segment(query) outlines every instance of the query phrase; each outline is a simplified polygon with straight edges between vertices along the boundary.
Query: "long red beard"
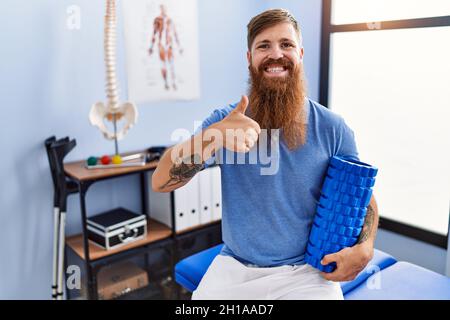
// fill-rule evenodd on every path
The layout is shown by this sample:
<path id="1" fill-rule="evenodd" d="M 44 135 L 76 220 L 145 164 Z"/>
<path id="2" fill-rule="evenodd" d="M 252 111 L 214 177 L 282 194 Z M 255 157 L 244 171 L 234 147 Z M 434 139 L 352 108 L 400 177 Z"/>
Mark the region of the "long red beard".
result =
<path id="1" fill-rule="evenodd" d="M 281 58 L 277 60 L 269 59 L 256 70 L 253 66 L 248 67 L 250 71 L 249 88 L 249 116 L 253 118 L 259 124 L 262 129 L 267 129 L 269 133 L 271 129 L 281 129 L 281 136 L 290 150 L 295 149 L 306 142 L 306 129 L 304 104 L 306 97 L 306 81 L 301 63 L 296 68 L 287 58 Z M 266 66 L 274 63 L 282 65 L 287 68 L 289 73 L 285 78 L 279 79 L 271 79 L 265 78 L 263 73 Z"/>

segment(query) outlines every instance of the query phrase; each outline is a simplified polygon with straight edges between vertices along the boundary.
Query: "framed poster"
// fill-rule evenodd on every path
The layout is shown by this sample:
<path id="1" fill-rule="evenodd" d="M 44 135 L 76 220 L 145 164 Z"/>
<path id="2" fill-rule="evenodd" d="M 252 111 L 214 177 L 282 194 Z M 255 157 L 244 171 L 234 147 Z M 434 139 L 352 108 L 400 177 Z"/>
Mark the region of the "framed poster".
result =
<path id="1" fill-rule="evenodd" d="M 199 79 L 198 27 L 197 0 L 135 0 L 131 1 L 123 1 L 127 75 L 128 79 L 128 100 L 138 104 L 155 101 L 174 100 L 187 100 L 198 99 L 200 95 Z"/>

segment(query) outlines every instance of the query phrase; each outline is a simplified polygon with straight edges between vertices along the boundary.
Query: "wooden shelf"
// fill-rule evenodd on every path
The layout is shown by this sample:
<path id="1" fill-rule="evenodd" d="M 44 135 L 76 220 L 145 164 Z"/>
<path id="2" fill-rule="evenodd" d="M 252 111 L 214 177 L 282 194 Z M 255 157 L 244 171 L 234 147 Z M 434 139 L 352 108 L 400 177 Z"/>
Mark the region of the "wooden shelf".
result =
<path id="1" fill-rule="evenodd" d="M 107 250 L 89 241 L 89 253 L 91 261 L 93 261 L 101 258 L 119 253 L 130 249 L 135 248 L 170 237 L 172 234 L 172 230 L 165 225 L 157 221 L 152 219 L 148 219 L 147 224 L 147 237 L 143 239 L 127 244 L 116 249 Z M 77 235 L 71 236 L 66 238 L 66 244 L 79 256 L 84 260 L 85 258 L 83 244 L 83 238 L 81 233 Z"/>

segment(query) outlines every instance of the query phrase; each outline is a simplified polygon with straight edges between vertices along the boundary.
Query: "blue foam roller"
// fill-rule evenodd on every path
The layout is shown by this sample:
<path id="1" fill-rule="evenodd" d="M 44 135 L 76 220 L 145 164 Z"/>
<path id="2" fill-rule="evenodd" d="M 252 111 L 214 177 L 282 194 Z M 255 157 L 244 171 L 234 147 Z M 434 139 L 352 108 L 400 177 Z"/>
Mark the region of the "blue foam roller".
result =
<path id="1" fill-rule="evenodd" d="M 325 242 L 322 247 L 324 252 L 327 254 L 334 253 L 340 251 L 342 247 L 338 244 L 336 244 L 329 242 Z"/>
<path id="2" fill-rule="evenodd" d="M 344 217 L 342 224 L 343 225 L 349 227 L 353 227 L 355 222 L 355 218 L 349 217 Z"/>
<path id="3" fill-rule="evenodd" d="M 355 185 L 356 189 L 355 195 L 356 197 L 360 197 L 362 196 L 364 192 L 364 188 L 360 187 L 356 187 Z"/>
<path id="4" fill-rule="evenodd" d="M 327 197 L 329 202 L 330 200 L 332 204 L 333 205 L 340 200 L 340 198 L 342 194 L 343 193 L 341 193 L 337 191 L 335 192 L 329 197 Z"/>
<path id="5" fill-rule="evenodd" d="M 326 231 L 318 227 L 316 226 L 318 225 L 313 224 L 310 235 L 309 240 L 313 243 L 318 243 L 316 242 L 320 240 L 322 241 L 326 241 L 328 240 L 330 236 L 329 232 Z"/>
<path id="6" fill-rule="evenodd" d="M 358 208 L 355 207 L 351 208 L 349 215 L 352 217 L 360 217 L 365 214 L 363 210 L 362 212 L 362 208 Z"/>
<path id="7" fill-rule="evenodd" d="M 353 221 L 351 223 L 352 225 L 348 227 L 358 228 L 361 228 L 364 224 L 365 217 L 361 218 L 353 218 Z"/>
<path id="8" fill-rule="evenodd" d="M 329 232 L 331 233 L 340 234 L 338 235 L 343 235 L 345 231 L 345 227 L 343 226 L 338 225 L 334 224 L 331 224 L 328 229 Z"/>
<path id="9" fill-rule="evenodd" d="M 357 169 L 354 169 L 354 172 L 359 172 L 358 173 L 358 175 L 364 176 L 364 174 L 373 174 L 373 176 L 375 176 L 378 170 L 377 168 L 369 164 L 351 159 L 349 157 L 343 156 L 334 156 L 330 162 L 330 164 L 333 163 L 333 166 L 339 169 L 343 168 L 342 167 L 350 165 L 353 169 L 359 167 L 361 171 L 357 171 Z M 338 164 L 339 162 L 343 163 L 339 166 Z M 372 169 L 373 173 L 370 173 Z M 363 170 L 366 173 L 362 173 Z"/>
<path id="10" fill-rule="evenodd" d="M 344 165 L 345 170 L 343 171 L 350 173 L 352 173 L 353 166 L 349 163 L 345 163 L 345 167 Z"/>
<path id="11" fill-rule="evenodd" d="M 327 171 L 327 176 L 328 176 L 332 179 L 336 181 L 339 181 L 340 176 L 342 175 L 342 171 L 340 169 L 334 168 L 330 166 Z"/>
<path id="12" fill-rule="evenodd" d="M 347 193 L 352 196 L 355 196 L 357 191 L 357 187 L 352 185 L 345 185 L 347 186 L 346 190 L 347 188 Z"/>
<path id="13" fill-rule="evenodd" d="M 332 263 L 326 266 L 324 266 L 319 262 L 322 261 L 318 259 L 309 255 L 310 254 L 305 254 L 305 261 L 312 266 L 321 271 L 326 272 L 328 273 L 333 271 L 336 267 L 335 263 Z"/>
<path id="14" fill-rule="evenodd" d="M 325 179 L 321 190 L 322 194 L 327 195 L 328 195 L 332 194 L 335 190 L 335 182 L 327 176 Z"/>
<path id="15" fill-rule="evenodd" d="M 331 236 L 329 232 L 325 231 L 326 232 L 319 232 L 319 238 L 317 239 L 325 241 L 329 241 L 330 237 Z"/>
<path id="16" fill-rule="evenodd" d="M 330 272 L 334 270 L 335 265 L 322 266 L 320 262 L 325 254 L 337 252 L 346 247 L 352 246 L 356 243 L 361 232 L 367 210 L 366 208 L 372 195 L 372 189 L 378 169 L 362 162 L 343 157 L 336 156 L 331 158 L 327 173 L 322 186 L 320 199 L 316 208 L 316 215 L 312 226 L 305 256 L 305 261 L 314 267 L 325 272 Z"/>
<path id="17" fill-rule="evenodd" d="M 323 248 L 324 246 L 327 242 L 326 242 L 322 240 L 318 240 L 314 243 L 311 242 L 309 238 L 309 240 L 308 243 L 314 246 L 319 248 Z"/>
<path id="18" fill-rule="evenodd" d="M 320 262 L 325 255 L 339 251 L 341 247 L 338 245 L 333 245 L 326 241 L 326 247 L 322 249 L 308 241 L 308 244 L 305 256 L 305 262 L 322 271 L 327 272 L 332 272 L 336 267 L 335 263 L 330 264 L 324 267 Z"/>
<path id="19" fill-rule="evenodd" d="M 342 169 L 345 165 L 345 164 L 341 159 L 340 157 L 332 157 L 330 161 L 330 166 L 335 168 L 339 170 Z"/>
<path id="20" fill-rule="evenodd" d="M 361 167 L 360 176 L 364 177 L 368 177 L 369 173 L 369 170 L 371 170 L 367 167 Z"/>
<path id="21" fill-rule="evenodd" d="M 333 200 L 328 198 L 323 195 L 322 194 L 319 200 L 319 204 L 326 209 L 330 210 L 333 209 L 334 204 L 335 204 Z"/>
<path id="22" fill-rule="evenodd" d="M 344 211 L 343 213 L 344 207 L 343 205 L 338 203 L 339 204 L 336 204 L 333 211 L 337 214 L 343 214 L 345 215 Z"/>
<path id="23" fill-rule="evenodd" d="M 335 210 L 336 214 L 339 213 L 341 215 L 347 216 L 351 215 L 352 210 L 354 210 L 354 207 L 352 207 L 342 204 L 336 204 L 335 206 Z M 338 209 L 339 207 L 339 211 L 337 211 Z"/>
<path id="24" fill-rule="evenodd" d="M 346 211 L 345 209 L 343 212 L 344 214 L 349 216 L 354 217 L 358 216 L 359 208 L 357 207 L 351 207 L 345 206 Z"/>
<path id="25" fill-rule="evenodd" d="M 360 166 L 353 166 L 351 172 L 355 175 L 361 175 L 362 169 L 362 167 Z"/>
<path id="26" fill-rule="evenodd" d="M 336 234 L 332 234 L 329 239 L 329 241 L 333 244 L 339 244 L 340 242 L 340 236 Z"/>
<path id="27" fill-rule="evenodd" d="M 343 224 L 344 222 L 345 216 L 341 215 L 338 215 L 336 216 L 334 221 L 338 224 Z"/>
<path id="28" fill-rule="evenodd" d="M 377 175 L 378 169 L 373 167 L 371 169 L 370 167 L 369 174 L 368 176 L 371 177 L 375 177 Z"/>
<path id="29" fill-rule="evenodd" d="M 360 218 L 365 218 L 367 212 L 367 208 L 359 208 L 359 210 L 357 214 L 358 214 L 357 217 Z"/>
<path id="30" fill-rule="evenodd" d="M 355 238 L 359 237 L 360 234 L 362 230 L 362 228 L 350 228 L 346 229 L 346 234 L 344 234 L 348 237 Z"/>
<path id="31" fill-rule="evenodd" d="M 316 216 L 318 216 L 323 219 L 329 221 L 333 221 L 335 218 L 336 214 L 332 211 L 324 208 L 319 205 L 316 210 Z"/>
<path id="32" fill-rule="evenodd" d="M 350 176 L 349 174 L 347 181 L 346 181 L 348 184 L 355 185 L 355 180 L 357 176 L 356 176 L 352 174 Z"/>
<path id="33" fill-rule="evenodd" d="M 365 189 L 360 201 L 360 207 L 367 207 L 370 202 L 372 195 L 373 190 L 371 189 Z"/>
<path id="34" fill-rule="evenodd" d="M 331 245 L 339 246 L 343 248 L 346 247 L 351 246 L 349 245 L 350 243 L 354 244 L 358 238 L 356 237 L 348 237 L 336 234 L 329 234 L 329 240 L 328 240 Z M 322 246 L 326 247 L 326 243 Z"/>
<path id="35" fill-rule="evenodd" d="M 375 179 L 373 178 L 369 178 L 367 179 L 366 180 L 364 185 L 366 188 L 370 188 L 373 187 L 375 183 Z"/>
<path id="36" fill-rule="evenodd" d="M 330 166 L 327 171 L 327 175 L 333 179 L 338 179 L 340 174 L 340 172 L 338 168 L 335 168 Z"/>
<path id="37" fill-rule="evenodd" d="M 360 201 L 357 197 L 353 197 L 349 195 L 345 194 L 343 196 L 342 194 L 341 200 L 342 204 L 346 205 L 351 207 L 358 206 L 358 205 Z M 335 200 L 338 201 L 340 200 Z"/>
<path id="38" fill-rule="evenodd" d="M 313 223 L 313 225 L 310 232 L 309 238 L 310 242 L 315 243 L 319 240 L 319 230 Z"/>
<path id="39" fill-rule="evenodd" d="M 318 215 L 323 218 L 327 220 L 332 220 L 334 215 L 333 215 L 332 211 L 329 210 L 325 208 L 319 204 L 316 209 L 316 215 Z M 327 217 L 332 216 L 329 218 Z"/>
<path id="40" fill-rule="evenodd" d="M 328 226 L 327 230 L 331 233 L 335 233 L 335 234 L 347 237 L 355 237 L 359 235 L 361 231 L 361 228 L 347 227 L 341 225 L 333 224 L 328 224 Z"/>
<path id="41" fill-rule="evenodd" d="M 311 256 L 316 258 L 317 259 L 322 259 L 325 254 L 325 253 L 320 247 L 316 246 L 315 247 L 313 243 L 308 242 L 307 251 Z"/>
<path id="42" fill-rule="evenodd" d="M 329 226 L 330 222 L 324 218 L 317 215 L 316 216 L 314 220 L 314 224 L 315 224 L 321 228 L 323 228 L 327 230 Z"/>
<path id="43" fill-rule="evenodd" d="M 363 186 L 365 185 L 365 181 L 367 181 L 362 177 L 354 176 L 355 178 L 355 183 L 353 183 L 357 186 Z"/>

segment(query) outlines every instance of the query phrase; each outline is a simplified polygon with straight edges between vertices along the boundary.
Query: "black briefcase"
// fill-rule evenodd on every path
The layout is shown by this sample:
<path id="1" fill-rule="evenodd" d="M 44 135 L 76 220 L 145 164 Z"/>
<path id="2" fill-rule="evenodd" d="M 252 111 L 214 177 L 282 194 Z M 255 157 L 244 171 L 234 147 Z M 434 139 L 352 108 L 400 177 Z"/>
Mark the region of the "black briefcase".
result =
<path id="1" fill-rule="evenodd" d="M 138 214 L 123 208 L 118 208 L 94 216 L 87 219 L 88 239 L 97 245 L 107 250 L 114 249 L 131 242 L 146 238 L 147 232 L 147 220 L 145 214 Z"/>

